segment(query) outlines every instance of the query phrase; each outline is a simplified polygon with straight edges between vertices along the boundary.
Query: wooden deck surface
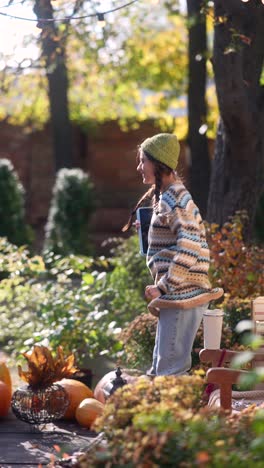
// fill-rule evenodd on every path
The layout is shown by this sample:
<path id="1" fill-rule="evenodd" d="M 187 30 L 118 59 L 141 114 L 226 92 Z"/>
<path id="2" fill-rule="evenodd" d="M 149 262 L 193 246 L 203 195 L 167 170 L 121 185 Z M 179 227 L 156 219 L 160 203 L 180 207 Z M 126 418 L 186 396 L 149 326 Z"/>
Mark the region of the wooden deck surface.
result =
<path id="1" fill-rule="evenodd" d="M 85 451 L 92 443 L 96 441 L 97 434 L 68 421 L 59 421 L 53 424 L 48 424 L 40 428 L 36 428 L 28 424 L 17 419 L 10 410 L 8 417 L 0 420 L 0 468 L 21 468 L 25 467 L 30 468 L 43 467 L 48 465 L 53 459 L 61 459 L 63 453 L 70 455 L 79 451 Z M 54 446 L 60 447 L 60 453 L 54 447 Z"/>

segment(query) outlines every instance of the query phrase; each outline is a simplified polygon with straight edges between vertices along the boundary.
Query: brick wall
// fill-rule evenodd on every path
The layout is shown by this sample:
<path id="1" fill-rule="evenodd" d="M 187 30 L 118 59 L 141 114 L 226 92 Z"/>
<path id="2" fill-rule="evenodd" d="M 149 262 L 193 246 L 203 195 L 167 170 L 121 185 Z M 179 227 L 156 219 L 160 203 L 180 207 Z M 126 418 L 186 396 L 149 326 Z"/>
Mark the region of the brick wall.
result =
<path id="1" fill-rule="evenodd" d="M 137 173 L 135 160 L 138 145 L 147 137 L 151 136 L 159 131 L 149 122 L 143 123 L 139 129 L 123 133 L 115 122 L 99 125 L 96 129 L 83 133 L 79 128 L 74 128 L 74 149 L 75 165 L 89 172 L 96 188 L 97 200 L 97 209 L 92 220 L 93 237 L 98 246 L 110 236 L 120 236 L 121 228 L 128 218 L 129 211 L 139 197 L 147 189 L 142 184 L 140 177 Z M 43 236 L 43 229 L 47 218 L 55 177 L 52 153 L 52 142 L 49 127 L 42 131 L 27 133 L 21 128 L 0 123 L 0 157 L 6 157 L 12 161 L 26 192 L 26 212 L 28 222 L 35 228 L 37 235 L 37 248 L 41 248 Z M 184 146 L 182 145 L 180 161 L 182 174 L 187 178 L 187 169 L 185 161 Z"/>

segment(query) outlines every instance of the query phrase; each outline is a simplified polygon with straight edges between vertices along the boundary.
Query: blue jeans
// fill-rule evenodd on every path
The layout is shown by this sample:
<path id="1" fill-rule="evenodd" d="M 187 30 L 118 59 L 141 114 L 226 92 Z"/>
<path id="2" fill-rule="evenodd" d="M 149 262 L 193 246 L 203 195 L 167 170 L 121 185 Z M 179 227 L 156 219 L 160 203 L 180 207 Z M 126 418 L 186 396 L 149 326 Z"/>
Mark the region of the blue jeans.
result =
<path id="1" fill-rule="evenodd" d="M 190 369 L 192 364 L 191 353 L 195 337 L 202 320 L 204 311 L 208 308 L 208 304 L 190 309 L 161 309 L 158 321 L 153 356 L 152 368 L 146 373 L 149 375 L 179 375 L 184 374 Z"/>

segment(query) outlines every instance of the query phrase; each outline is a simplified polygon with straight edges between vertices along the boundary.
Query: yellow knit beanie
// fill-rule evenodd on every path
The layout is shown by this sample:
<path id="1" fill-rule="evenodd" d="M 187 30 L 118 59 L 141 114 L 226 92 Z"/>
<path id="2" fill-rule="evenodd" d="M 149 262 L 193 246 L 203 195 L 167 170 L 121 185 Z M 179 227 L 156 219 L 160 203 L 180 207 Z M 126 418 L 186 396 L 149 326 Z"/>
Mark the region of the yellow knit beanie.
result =
<path id="1" fill-rule="evenodd" d="M 180 150 L 180 146 L 176 135 L 167 133 L 161 133 L 148 138 L 141 144 L 140 148 L 154 158 L 154 159 L 163 163 L 172 169 L 176 169 L 179 157 Z"/>

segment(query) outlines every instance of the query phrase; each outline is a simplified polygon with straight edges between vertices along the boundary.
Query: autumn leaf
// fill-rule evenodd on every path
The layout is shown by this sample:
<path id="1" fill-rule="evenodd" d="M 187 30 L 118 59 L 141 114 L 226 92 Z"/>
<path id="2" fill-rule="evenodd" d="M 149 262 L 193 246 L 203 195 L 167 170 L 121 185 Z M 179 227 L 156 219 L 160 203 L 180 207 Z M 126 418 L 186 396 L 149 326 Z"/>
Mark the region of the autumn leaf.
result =
<path id="1" fill-rule="evenodd" d="M 54 382 L 71 376 L 79 370 L 74 364 L 75 358 L 73 354 L 65 357 L 62 347 L 59 345 L 55 358 L 47 347 L 35 345 L 31 351 L 23 354 L 23 355 L 27 361 L 28 367 L 28 371 L 23 371 L 21 365 L 18 366 L 18 373 L 21 379 L 28 383 L 31 387 L 45 387 L 50 385 Z"/>

